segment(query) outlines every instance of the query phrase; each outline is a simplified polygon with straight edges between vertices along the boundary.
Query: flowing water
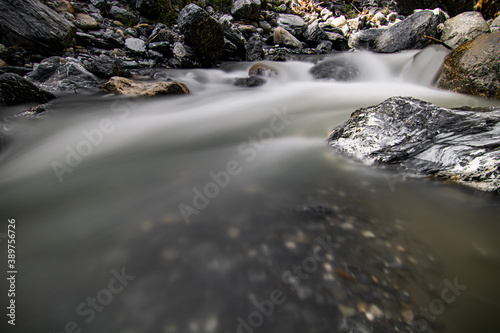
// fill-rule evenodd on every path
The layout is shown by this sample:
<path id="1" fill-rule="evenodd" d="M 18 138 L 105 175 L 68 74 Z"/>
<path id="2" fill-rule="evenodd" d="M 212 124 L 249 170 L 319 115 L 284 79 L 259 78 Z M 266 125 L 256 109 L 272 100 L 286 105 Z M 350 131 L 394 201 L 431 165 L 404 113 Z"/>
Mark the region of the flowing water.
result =
<path id="1" fill-rule="evenodd" d="M 361 67 L 360 79 L 353 82 L 317 81 L 307 72 L 314 64 L 307 59 L 272 64 L 280 73 L 261 88 L 248 89 L 231 86 L 232 79 L 245 76 L 252 63 L 225 64 L 219 69 L 153 70 L 155 79 L 170 77 L 188 84 L 191 95 L 148 99 L 131 99 L 81 93 L 54 100 L 51 112 L 42 118 L 18 119 L 13 126 L 13 141 L 0 155 L 0 199 L 2 268 L 7 259 L 5 232 L 8 217 L 16 219 L 16 281 L 17 327 L 20 332 L 274 332 L 386 332 L 398 331 L 498 332 L 500 253 L 499 198 L 456 185 L 411 176 L 390 168 L 367 167 L 340 157 L 325 144 L 328 132 L 348 119 L 353 110 L 377 104 L 392 96 L 412 96 L 446 107 L 493 105 L 493 102 L 441 91 L 432 87 L 446 52 L 432 47 L 417 55 L 415 51 L 389 55 L 352 53 L 329 56 L 346 58 Z M 10 327 L 3 316 L 1 327 Z M 2 294 L 2 310 L 8 305 Z"/>

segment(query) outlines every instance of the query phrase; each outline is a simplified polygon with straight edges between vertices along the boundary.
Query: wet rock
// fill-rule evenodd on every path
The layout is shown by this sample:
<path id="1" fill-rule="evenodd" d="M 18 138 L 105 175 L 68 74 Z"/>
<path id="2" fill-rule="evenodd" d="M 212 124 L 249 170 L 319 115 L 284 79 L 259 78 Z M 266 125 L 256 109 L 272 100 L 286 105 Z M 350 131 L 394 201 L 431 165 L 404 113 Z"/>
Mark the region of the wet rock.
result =
<path id="1" fill-rule="evenodd" d="M 274 31 L 273 37 L 274 41 L 274 43 L 284 47 L 297 48 L 302 49 L 303 47 L 301 42 L 290 33 L 286 30 L 280 27 L 277 27 Z"/>
<path id="2" fill-rule="evenodd" d="M 319 25 L 318 21 L 314 21 L 312 24 L 308 25 L 303 34 L 304 38 L 304 39 L 308 45 L 313 47 L 318 45 L 321 41 L 327 39 L 325 36 L 324 32 L 319 26 Z"/>
<path id="3" fill-rule="evenodd" d="M 248 72 L 249 76 L 257 76 L 270 77 L 274 77 L 278 75 L 278 70 L 274 67 L 270 65 L 263 63 L 254 63 L 256 64 L 252 65 Z"/>
<path id="4" fill-rule="evenodd" d="M 110 17 L 123 23 L 128 26 L 129 26 L 133 25 L 137 23 L 137 19 L 133 13 L 122 7 L 117 5 L 113 5 L 110 9 L 108 13 Z"/>
<path id="5" fill-rule="evenodd" d="M 325 40 L 329 40 L 332 44 L 332 49 L 340 51 L 344 51 L 349 49 L 348 40 L 340 33 L 326 31 L 324 32 L 325 38 Z"/>
<path id="6" fill-rule="evenodd" d="M 440 88 L 460 93 L 500 99 L 500 84 L 498 76 L 500 65 L 500 32 L 482 35 L 471 41 L 466 42 L 450 53 L 445 59 L 442 73 L 436 84 Z"/>
<path id="7" fill-rule="evenodd" d="M 258 87 L 263 85 L 267 82 L 264 78 L 257 76 L 250 76 L 252 77 L 244 78 L 238 78 L 234 81 L 233 85 L 235 86 L 244 87 Z"/>
<path id="8" fill-rule="evenodd" d="M 166 57 L 170 57 L 172 54 L 171 48 L 169 42 L 152 42 L 148 44 L 148 49 L 159 52 L 160 53 L 164 56 Z"/>
<path id="9" fill-rule="evenodd" d="M 485 34 L 490 32 L 490 28 L 479 12 L 465 12 L 447 20 L 444 24 L 444 28 L 442 33 L 441 40 L 452 48 L 456 48 L 465 42 L 471 40 L 480 35 Z"/>
<path id="10" fill-rule="evenodd" d="M 27 78 L 36 83 L 42 88 L 50 92 L 69 91 L 73 91 L 78 88 L 94 88 L 100 86 L 100 81 L 95 75 L 91 73 L 77 60 L 73 58 L 50 57 L 41 62 L 33 71 L 27 75 Z"/>
<path id="11" fill-rule="evenodd" d="M 123 33 L 120 33 L 119 29 L 113 28 L 109 28 L 105 30 L 105 31 L 102 35 L 103 43 L 103 47 L 107 49 L 111 49 L 117 47 L 121 47 L 125 46 L 125 39 Z"/>
<path id="12" fill-rule="evenodd" d="M 0 75 L 0 105 L 14 105 L 28 102 L 45 103 L 55 98 L 53 94 L 40 89 L 28 80 L 16 74 L 10 73 Z"/>
<path id="13" fill-rule="evenodd" d="M 120 59 L 103 54 L 102 53 L 99 57 L 94 57 L 89 61 L 84 62 L 85 68 L 90 72 L 101 78 L 108 79 L 113 76 L 121 76 L 130 77 L 130 73 L 122 67 Z"/>
<path id="14" fill-rule="evenodd" d="M 297 15 L 285 14 L 279 14 L 277 20 L 278 26 L 286 30 L 296 37 L 298 38 L 302 38 L 303 32 L 306 26 L 304 19 Z"/>
<path id="15" fill-rule="evenodd" d="M 36 49 L 39 52 L 58 52 L 70 46 L 73 38 L 76 32 L 75 26 L 56 12 L 38 1 L 34 0 L 25 0 L 21 1 L 0 1 L 0 33 L 3 37 L 3 42 L 13 45 Z"/>
<path id="16" fill-rule="evenodd" d="M 424 35 L 437 38 L 437 26 L 445 20 L 440 14 L 429 10 L 423 10 L 416 13 L 382 31 L 381 35 L 376 39 L 375 52 L 390 53 L 412 49 L 421 49 L 430 44 L 430 42 Z"/>
<path id="17" fill-rule="evenodd" d="M 145 53 L 146 51 L 146 47 L 145 42 L 141 39 L 132 37 L 130 38 L 125 39 L 125 46 L 127 50 L 133 53 L 139 53 L 137 54 Z"/>
<path id="18" fill-rule="evenodd" d="M 330 79 L 338 81 L 351 81 L 356 79 L 359 75 L 359 69 L 355 65 L 348 61 L 343 59 L 329 59 L 321 62 L 312 67 L 310 71 L 314 78 L 319 79 Z"/>
<path id="19" fill-rule="evenodd" d="M 318 45 L 316 49 L 320 52 L 325 53 L 329 52 L 333 49 L 332 48 L 333 45 L 331 41 L 321 41 Z"/>
<path id="20" fill-rule="evenodd" d="M 80 13 L 75 15 L 76 20 L 75 21 L 75 25 L 80 28 L 85 30 L 88 29 L 92 29 L 98 27 L 98 23 L 95 18 L 87 14 L 84 14 Z"/>
<path id="21" fill-rule="evenodd" d="M 122 95 L 139 96 L 150 97 L 154 96 L 178 94 L 187 94 L 190 92 L 188 87 L 183 83 L 174 81 L 164 82 L 145 82 L 135 81 L 121 77 L 112 77 L 109 81 L 102 85 L 102 90 L 104 91 Z"/>
<path id="22" fill-rule="evenodd" d="M 191 45 L 202 62 L 206 66 L 211 66 L 221 58 L 224 48 L 224 32 L 221 24 L 213 18 L 204 10 L 200 7 L 194 4 L 189 4 L 183 8 L 179 15 L 178 22 L 179 28 L 184 34 L 187 42 Z"/>
<path id="23" fill-rule="evenodd" d="M 246 55 L 247 61 L 251 61 L 262 60 L 264 56 L 263 46 L 264 44 L 262 37 L 258 34 L 255 34 L 251 37 L 250 37 L 247 43 L 246 48 Z"/>
<path id="24" fill-rule="evenodd" d="M 362 30 L 350 35 L 348 42 L 349 47 L 356 49 L 367 50 L 374 50 L 376 47 L 378 38 L 380 37 L 384 30 L 379 28 L 375 29 Z"/>
<path id="25" fill-rule="evenodd" d="M 430 103 L 409 97 L 393 97 L 376 106 L 360 109 L 354 112 L 346 123 L 333 130 L 328 139 L 329 144 L 337 150 L 349 156 L 368 164 L 377 163 L 388 163 L 398 165 L 407 170 L 420 174 L 429 175 L 470 186 L 485 191 L 500 191 L 500 108 L 484 109 L 473 109 L 469 108 L 455 109 L 443 108 Z"/>
<path id="26" fill-rule="evenodd" d="M 179 42 L 175 42 L 173 49 L 173 54 L 174 58 L 170 60 L 173 67 L 192 68 L 197 68 L 202 66 L 201 62 L 196 55 L 191 47 Z"/>
<path id="27" fill-rule="evenodd" d="M 259 18 L 260 9 L 261 5 L 261 0 L 235 0 L 231 8 L 231 13 L 234 17 L 239 19 L 256 20 Z"/>

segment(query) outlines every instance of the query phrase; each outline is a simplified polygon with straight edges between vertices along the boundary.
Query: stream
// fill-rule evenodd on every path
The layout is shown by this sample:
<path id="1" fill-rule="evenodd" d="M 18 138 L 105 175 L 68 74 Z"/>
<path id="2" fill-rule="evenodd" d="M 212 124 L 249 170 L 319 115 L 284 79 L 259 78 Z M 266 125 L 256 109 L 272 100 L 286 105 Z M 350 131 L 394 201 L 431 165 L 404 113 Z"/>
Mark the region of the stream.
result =
<path id="1" fill-rule="evenodd" d="M 445 107 L 498 105 L 498 101 L 486 100 L 439 90 L 432 86 L 447 52 L 432 46 L 417 55 L 417 51 L 390 54 L 350 53 L 327 56 L 348 59 L 360 67 L 360 79 L 348 82 L 314 80 L 309 71 L 317 57 L 306 57 L 281 63 L 266 61 L 280 72 L 260 88 L 233 87 L 233 79 L 246 76 L 252 63 L 225 63 L 218 69 L 173 70 L 167 69 L 142 70 L 138 74 L 159 80 L 170 78 L 188 84 L 190 95 L 134 99 L 82 91 L 55 99 L 49 112 L 38 118 L 16 118 L 11 143 L 0 155 L 1 269 L 7 259 L 6 220 L 16 218 L 16 329 L 20 332 L 108 332 L 118 333 L 231 332 L 498 332 L 500 255 L 499 197 L 461 186 L 410 175 L 391 167 L 370 167 L 348 160 L 328 147 L 325 140 L 332 129 L 348 120 L 354 110 L 379 103 L 392 96 L 411 96 Z M 19 108 L 4 108 L 2 115 L 16 113 Z M 9 327 L 4 314 L 0 327 Z M 8 289 L 4 278 L 1 293 Z M 9 306 L 2 297 L 2 310 Z"/>

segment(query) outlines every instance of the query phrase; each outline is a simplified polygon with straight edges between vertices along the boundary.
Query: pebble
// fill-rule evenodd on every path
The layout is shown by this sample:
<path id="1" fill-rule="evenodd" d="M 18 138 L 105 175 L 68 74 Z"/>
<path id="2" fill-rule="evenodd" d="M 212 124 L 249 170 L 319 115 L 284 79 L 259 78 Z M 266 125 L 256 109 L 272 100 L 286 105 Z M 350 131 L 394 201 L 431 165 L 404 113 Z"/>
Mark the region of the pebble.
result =
<path id="1" fill-rule="evenodd" d="M 368 230 L 364 230 L 363 232 L 362 230 L 362 235 L 366 238 L 375 238 L 375 234 L 372 232 Z"/>
<path id="2" fill-rule="evenodd" d="M 376 318 L 380 319 L 384 317 L 384 314 L 380 308 L 373 304 L 368 308 L 368 312 L 370 313 Z"/>

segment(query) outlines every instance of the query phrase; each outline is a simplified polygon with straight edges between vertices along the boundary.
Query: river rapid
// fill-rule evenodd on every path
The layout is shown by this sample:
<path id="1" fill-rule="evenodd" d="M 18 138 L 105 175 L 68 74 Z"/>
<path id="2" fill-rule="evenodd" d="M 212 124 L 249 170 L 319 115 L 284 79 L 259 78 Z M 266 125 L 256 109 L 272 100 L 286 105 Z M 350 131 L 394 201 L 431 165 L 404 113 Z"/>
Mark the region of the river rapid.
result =
<path id="1" fill-rule="evenodd" d="M 500 207 L 498 197 L 456 185 L 410 175 L 389 167 L 370 167 L 345 159 L 326 145 L 326 136 L 359 108 L 375 105 L 392 96 L 413 96 L 444 107 L 489 106 L 496 102 L 441 91 L 433 87 L 446 52 L 434 46 L 419 53 L 415 51 L 388 55 L 363 53 L 329 55 L 350 60 L 360 67 L 360 79 L 348 82 L 314 80 L 309 71 L 316 59 L 306 57 L 272 65 L 280 72 L 260 88 L 233 87 L 233 79 L 246 76 L 252 63 L 223 64 L 222 68 L 182 70 L 158 69 L 139 72 L 159 80 L 169 78 L 188 84 L 192 94 L 139 100 L 83 91 L 56 99 L 44 117 L 11 120 L 13 142 L 0 154 L 0 213 L 4 234 L 8 218 L 16 219 L 16 315 L 18 332 L 180 332 L 460 332 L 498 332 L 500 253 Z M 6 238 L 1 241 L 1 261 L 7 261 Z M 0 327 L 8 327 L 4 315 Z M 3 109 L 5 115 L 18 109 Z"/>

